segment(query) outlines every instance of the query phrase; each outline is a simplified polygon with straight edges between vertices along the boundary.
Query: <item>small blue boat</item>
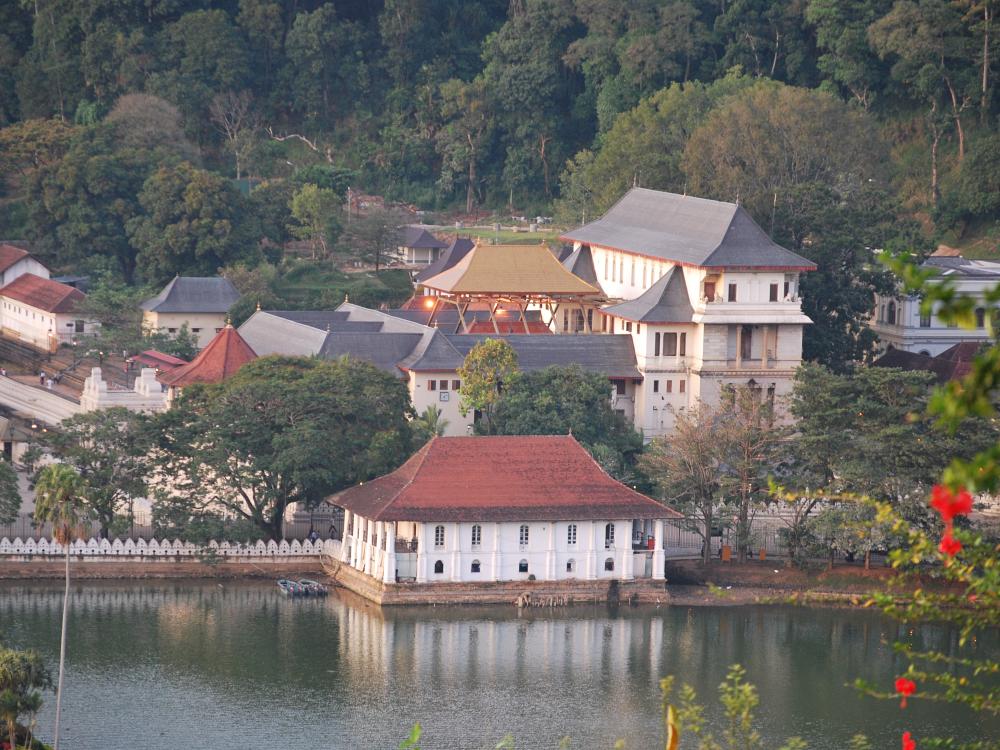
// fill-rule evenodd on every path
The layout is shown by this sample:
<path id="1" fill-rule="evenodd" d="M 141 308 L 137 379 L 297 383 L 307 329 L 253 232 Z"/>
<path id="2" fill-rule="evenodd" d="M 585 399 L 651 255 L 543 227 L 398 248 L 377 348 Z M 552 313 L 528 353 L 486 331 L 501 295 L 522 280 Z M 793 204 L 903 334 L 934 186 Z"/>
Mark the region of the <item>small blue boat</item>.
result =
<path id="1" fill-rule="evenodd" d="M 327 587 L 316 581 L 309 579 L 302 579 L 297 583 L 304 591 L 306 596 L 326 596 L 328 593 Z"/>
<path id="2" fill-rule="evenodd" d="M 278 579 L 277 585 L 281 593 L 286 596 L 291 597 L 306 595 L 306 593 L 298 582 L 285 579 Z"/>

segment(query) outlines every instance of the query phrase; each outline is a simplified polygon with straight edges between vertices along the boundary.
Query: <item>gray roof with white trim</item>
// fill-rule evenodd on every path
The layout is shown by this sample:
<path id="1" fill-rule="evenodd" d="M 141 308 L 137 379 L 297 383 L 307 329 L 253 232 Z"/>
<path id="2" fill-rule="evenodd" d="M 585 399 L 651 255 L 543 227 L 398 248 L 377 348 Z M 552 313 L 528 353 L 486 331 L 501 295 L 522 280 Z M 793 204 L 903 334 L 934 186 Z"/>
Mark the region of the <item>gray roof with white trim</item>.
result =
<path id="1" fill-rule="evenodd" d="M 159 294 L 142 302 L 139 307 L 146 311 L 161 313 L 226 313 L 239 298 L 240 294 L 232 283 L 224 277 L 183 277 L 177 276 L 167 284 Z"/>
<path id="2" fill-rule="evenodd" d="M 790 270 L 815 270 L 814 263 L 776 244 L 753 220 L 744 208 L 735 204 L 641 188 L 632 188 L 601 218 L 563 235 L 561 239 L 610 248 L 695 266 L 711 268 L 768 268 Z"/>
<path id="3" fill-rule="evenodd" d="M 603 308 L 601 312 L 632 321 L 650 323 L 691 323 L 694 312 L 684 279 L 683 270 L 677 266 L 673 266 L 647 290 L 637 298 Z"/>

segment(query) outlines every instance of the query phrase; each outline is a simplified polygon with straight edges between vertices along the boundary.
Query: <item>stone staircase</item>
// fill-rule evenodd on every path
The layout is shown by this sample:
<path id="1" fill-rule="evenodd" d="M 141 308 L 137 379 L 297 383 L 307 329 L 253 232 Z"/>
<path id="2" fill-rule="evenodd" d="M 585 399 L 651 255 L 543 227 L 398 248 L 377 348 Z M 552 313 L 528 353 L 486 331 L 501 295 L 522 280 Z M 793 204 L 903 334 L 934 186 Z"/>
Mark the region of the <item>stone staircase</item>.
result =
<path id="1" fill-rule="evenodd" d="M 0 336 L 0 363 L 4 364 L 12 374 L 23 374 L 36 375 L 43 370 L 57 379 L 61 383 L 77 393 L 82 392 L 84 381 L 91 375 L 91 368 L 100 366 L 105 380 L 113 387 L 125 389 L 130 388 L 130 379 L 124 368 L 124 362 L 120 356 L 106 356 L 101 363 L 98 357 L 85 354 L 72 347 L 60 347 L 54 354 L 49 354 L 24 343 Z"/>

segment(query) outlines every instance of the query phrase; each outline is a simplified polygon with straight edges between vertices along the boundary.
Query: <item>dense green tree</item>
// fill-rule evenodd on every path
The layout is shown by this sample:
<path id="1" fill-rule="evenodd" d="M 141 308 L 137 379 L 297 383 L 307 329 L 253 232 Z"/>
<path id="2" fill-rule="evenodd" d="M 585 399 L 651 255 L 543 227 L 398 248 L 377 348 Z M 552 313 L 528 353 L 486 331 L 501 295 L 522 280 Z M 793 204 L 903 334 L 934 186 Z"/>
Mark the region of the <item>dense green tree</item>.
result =
<path id="1" fill-rule="evenodd" d="M 112 526 L 124 516 L 125 521 L 131 520 L 134 499 L 144 497 L 146 469 L 143 459 L 145 452 L 144 415 L 119 406 L 75 415 L 62 421 L 58 429 L 44 434 L 43 444 L 56 458 L 74 469 L 85 483 L 81 498 L 89 516 L 99 521 L 101 538 L 108 538 Z"/>
<path id="2" fill-rule="evenodd" d="M 723 50 L 719 65 L 720 71 L 726 71 L 737 65 L 755 77 L 765 76 L 798 85 L 812 85 L 815 77 L 815 57 L 812 38 L 807 29 L 804 16 L 805 2 L 772 2 L 768 0 L 736 0 L 723 6 L 715 21 L 715 31 L 723 43 Z"/>
<path id="3" fill-rule="evenodd" d="M 105 119 L 105 123 L 113 129 L 117 150 L 134 149 L 167 155 L 197 164 L 200 156 L 197 147 L 191 143 L 185 134 L 181 114 L 177 107 L 162 98 L 148 94 L 126 94 L 118 99 Z"/>
<path id="4" fill-rule="evenodd" d="M 139 195 L 142 213 L 129 221 L 126 228 L 132 245 L 136 250 L 143 277 L 155 284 L 160 284 L 181 273 L 202 276 L 214 275 L 220 267 L 241 260 L 253 263 L 261 256 L 258 246 L 259 235 L 253 222 L 247 199 L 224 178 L 182 162 L 176 166 L 160 168 L 146 180 Z"/>
<path id="5" fill-rule="evenodd" d="M 10 748 L 16 749 L 19 743 L 17 737 L 21 737 L 21 747 L 31 748 L 35 746 L 31 737 L 32 731 L 27 728 L 19 730 L 21 717 L 28 719 L 30 727 L 34 725 L 34 718 L 42 706 L 41 692 L 52 688 L 51 676 L 40 655 L 34 651 L 22 651 L 6 648 L 0 644 L 0 720 L 4 724 Z"/>
<path id="6" fill-rule="evenodd" d="M 58 750 L 60 738 L 60 723 L 64 681 L 70 584 L 71 543 L 88 517 L 84 501 L 85 484 L 80 476 L 72 467 L 59 463 L 52 463 L 42 469 L 37 478 L 35 488 L 36 495 L 34 515 L 36 522 L 51 524 L 53 537 L 63 545 L 65 552 L 65 580 L 60 642 L 60 646 L 53 739 L 53 750 Z"/>
<path id="7" fill-rule="evenodd" d="M 611 206 L 632 185 L 682 193 L 687 182 L 681 164 L 681 157 L 692 134 L 701 124 L 709 112 L 725 98 L 752 85 L 752 79 L 732 74 L 707 85 L 697 82 L 674 84 L 641 101 L 634 109 L 619 116 L 609 131 L 602 136 L 597 152 L 582 151 L 569 161 L 561 180 L 562 201 L 559 212 L 569 221 L 579 221 L 586 216 L 595 217 Z"/>
<path id="8" fill-rule="evenodd" d="M 369 66 L 362 51 L 366 43 L 363 27 L 356 23 L 339 17 L 333 4 L 325 4 L 313 11 L 298 13 L 286 39 L 286 50 L 291 87 L 289 104 L 308 118 L 322 121 L 332 117 L 343 117 L 351 108 L 345 103 L 359 100 L 369 88 Z"/>
<path id="9" fill-rule="evenodd" d="M 0 167 L 8 174 L 18 173 L 26 175 L 39 168 L 50 165 L 63 157 L 77 132 L 76 128 L 62 120 L 25 120 L 10 125 L 0 130 Z"/>
<path id="10" fill-rule="evenodd" d="M 86 97 L 86 89 L 81 70 L 81 45 L 83 37 L 79 15 L 82 4 L 72 0 L 39 0 L 34 6 L 32 44 L 20 60 L 15 72 L 17 93 L 21 115 L 30 118 L 67 117 L 76 111 L 78 102 Z"/>
<path id="11" fill-rule="evenodd" d="M 586 372 L 576 364 L 567 367 L 554 366 L 530 373 L 523 373 L 502 391 L 492 419 L 493 433 L 502 435 L 571 434 L 594 454 L 610 473 L 617 477 L 623 477 L 642 448 L 642 436 L 611 406 L 609 381 L 605 375 Z"/>
<path id="12" fill-rule="evenodd" d="M 800 275 L 800 293 L 803 312 L 814 322 L 803 332 L 803 357 L 842 372 L 854 363 L 870 359 L 875 350 L 876 337 L 868 325 L 875 293 L 893 294 L 894 285 L 888 273 L 875 262 L 875 251 L 897 247 L 915 248 L 924 244 L 917 224 L 899 218 L 900 209 L 882 189 L 869 182 L 857 190 L 838 191 L 835 187 L 824 184 L 796 185 L 785 191 L 774 209 L 773 236 L 777 242 L 817 263 L 817 270 Z"/>
<path id="13" fill-rule="evenodd" d="M 479 190 L 478 169 L 485 156 L 493 125 L 493 115 L 483 80 L 477 79 L 469 84 L 457 79 L 452 79 L 442 84 L 440 90 L 440 109 L 444 123 L 436 136 L 436 146 L 442 162 L 439 186 L 443 193 L 450 195 L 457 185 L 465 184 L 465 212 L 471 215 Z"/>
<path id="14" fill-rule="evenodd" d="M 0 459 L 0 523 L 12 523 L 17 519 L 22 503 L 16 472 L 10 462 L 5 459 Z"/>
<path id="15" fill-rule="evenodd" d="M 138 149 L 118 150 L 114 130 L 105 126 L 87 129 L 74 140 L 65 156 L 57 162 L 37 171 L 29 180 L 28 201 L 30 212 L 29 236 L 36 242 L 36 251 L 45 260 L 57 266 L 72 266 L 81 271 L 109 270 L 128 280 L 135 278 L 136 253 L 129 241 L 125 228 L 126 223 L 141 213 L 137 197 L 156 157 L 151 153 Z"/>
<path id="16" fill-rule="evenodd" d="M 869 44 L 867 35 L 869 26 L 877 20 L 885 10 L 885 4 L 877 0 L 808 0 L 806 7 L 806 20 L 816 28 L 817 43 L 820 53 L 816 61 L 819 68 L 838 89 L 845 91 L 865 109 L 869 109 L 878 95 L 884 91 L 888 72 Z"/>
<path id="17" fill-rule="evenodd" d="M 176 104 L 184 115 L 188 131 L 202 140 L 206 139 L 209 126 L 209 106 L 214 96 L 228 91 L 239 91 L 245 88 L 249 75 L 249 59 L 246 43 L 226 12 L 218 9 L 191 11 L 165 27 L 157 36 L 155 44 L 158 71 L 149 76 L 147 89 Z"/>
<path id="18" fill-rule="evenodd" d="M 487 434 L 495 434 L 494 418 L 503 390 L 512 387 L 521 375 L 518 368 L 518 360 L 516 352 L 508 342 L 501 339 L 486 339 L 476 344 L 466 356 L 462 366 L 457 371 L 462 381 L 460 408 L 464 417 L 472 409 L 475 413 L 477 431 Z"/>
<path id="19" fill-rule="evenodd" d="M 824 92 L 762 82 L 733 96 L 710 113 L 702 125 L 693 132 L 685 148 L 682 164 L 690 190 L 702 196 L 745 203 L 767 229 L 774 204 L 786 200 L 786 191 L 794 186 L 810 183 L 826 183 L 844 190 L 866 184 L 867 180 L 881 176 L 884 169 L 885 152 L 873 123 L 863 114 Z"/>
<path id="20" fill-rule="evenodd" d="M 20 106 L 17 96 L 15 70 L 20 60 L 32 43 L 32 20 L 27 8 L 22 3 L 5 3 L 0 6 L 0 127 L 13 123 L 20 115 Z"/>
<path id="21" fill-rule="evenodd" d="M 316 258 L 318 249 L 320 257 L 327 257 L 329 250 L 329 244 L 337 237 L 331 231 L 331 221 L 335 231 L 339 230 L 339 221 L 336 216 L 340 209 L 341 199 L 332 189 L 318 187 L 314 184 L 308 183 L 303 185 L 294 193 L 289 204 L 291 219 L 289 230 L 293 236 L 309 242 L 312 248 L 312 257 Z"/>
<path id="22" fill-rule="evenodd" d="M 169 487 L 161 487 L 154 502 L 154 517 L 186 518 L 191 522 L 223 511 L 227 515 L 250 521 L 270 539 L 281 539 L 285 509 L 295 502 L 311 508 L 332 493 L 395 468 L 409 455 L 412 408 L 404 384 L 367 363 L 347 359 L 330 362 L 313 359 L 265 357 L 245 365 L 236 375 L 217 385 L 186 389 L 178 406 L 154 418 L 153 427 L 157 443 L 153 453 L 160 475 L 173 478 Z"/>
<path id="23" fill-rule="evenodd" d="M 961 7 L 947 0 L 898 0 L 889 13 L 869 27 L 869 41 L 881 57 L 892 61 L 892 75 L 905 86 L 915 100 L 924 103 L 927 108 L 927 124 L 930 135 L 931 177 L 930 188 L 932 205 L 937 206 L 939 199 L 938 152 L 940 141 L 949 125 L 954 125 L 957 134 L 959 162 L 964 157 L 965 139 L 962 115 L 976 94 L 976 72 L 972 63 L 972 40 L 963 21 Z"/>

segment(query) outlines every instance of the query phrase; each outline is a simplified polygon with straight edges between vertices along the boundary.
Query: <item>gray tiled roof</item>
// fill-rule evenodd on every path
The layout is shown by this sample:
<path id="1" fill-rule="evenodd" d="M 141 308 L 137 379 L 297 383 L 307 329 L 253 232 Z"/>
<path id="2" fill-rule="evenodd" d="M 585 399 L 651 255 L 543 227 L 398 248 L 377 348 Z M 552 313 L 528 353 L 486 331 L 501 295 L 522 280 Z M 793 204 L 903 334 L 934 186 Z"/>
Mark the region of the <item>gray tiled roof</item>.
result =
<path id="1" fill-rule="evenodd" d="M 399 368 L 415 371 L 454 371 L 463 364 L 464 357 L 449 341 L 443 333 L 435 329 L 433 333 L 425 334 L 409 356 L 401 360 L 398 364 Z"/>
<path id="2" fill-rule="evenodd" d="M 230 281 L 222 277 L 182 277 L 178 276 L 168 283 L 159 294 L 142 302 L 140 308 L 147 311 L 162 313 L 226 313 L 241 296 Z"/>
<path id="3" fill-rule="evenodd" d="M 447 305 L 440 308 L 435 317 L 435 327 L 448 331 L 454 331 L 459 322 L 458 312 L 453 306 Z M 400 309 L 393 309 L 385 311 L 391 316 L 415 322 L 427 326 L 431 314 L 429 310 L 418 309 L 414 310 Z M 480 310 L 474 311 L 470 310 L 465 312 L 465 319 L 470 325 L 475 321 L 488 321 L 490 317 L 489 310 Z M 541 311 L 536 309 L 528 309 L 525 318 L 530 322 L 543 320 Z M 518 314 L 514 312 L 509 316 L 513 319 L 519 320 Z"/>
<path id="4" fill-rule="evenodd" d="M 591 250 L 588 245 L 581 245 L 578 249 L 572 250 L 562 262 L 569 271 L 585 281 L 600 289 L 601 288 L 593 262 Z"/>
<path id="5" fill-rule="evenodd" d="M 452 267 L 459 261 L 475 246 L 471 239 L 456 237 L 435 261 L 422 270 L 416 275 L 415 280 L 420 282 Z"/>
<path id="6" fill-rule="evenodd" d="M 968 259 L 958 256 L 931 256 L 924 262 L 923 266 L 936 269 L 944 276 L 962 276 L 978 278 L 1000 278 L 1000 262 Z"/>
<path id="7" fill-rule="evenodd" d="M 326 331 L 285 317 L 280 314 L 267 311 L 258 311 L 239 327 L 239 333 L 258 356 L 277 354 L 292 356 L 313 356 L 319 353 L 328 335 Z"/>
<path id="8" fill-rule="evenodd" d="M 577 364 L 587 371 L 617 377 L 642 379 L 637 367 L 632 337 L 627 334 L 593 334 L 525 335 L 502 336 L 514 348 L 518 355 L 519 368 L 523 371 L 532 371 L 555 365 L 563 366 Z M 454 334 L 446 337 L 464 357 L 477 342 L 497 336 Z"/>
<path id="9" fill-rule="evenodd" d="M 815 263 L 776 245 L 740 205 L 641 188 L 633 188 L 599 219 L 566 234 L 561 239 L 616 249 L 702 267 L 721 268 L 774 268 L 808 270 L 816 269 Z"/>
<path id="10" fill-rule="evenodd" d="M 400 375 L 398 363 L 410 355 L 423 337 L 418 333 L 379 333 L 375 334 L 347 332 L 328 333 L 319 355 L 326 359 L 336 359 L 343 356 L 369 362 L 381 369 L 396 375 Z"/>
<path id="11" fill-rule="evenodd" d="M 603 308 L 603 312 L 632 321 L 651 323 L 691 323 L 694 312 L 689 297 L 682 268 L 674 266 L 638 298 Z"/>
<path id="12" fill-rule="evenodd" d="M 400 245 L 404 247 L 417 248 L 446 248 L 445 243 L 435 237 L 421 227 L 408 225 L 401 228 L 400 237 Z"/>
<path id="13" fill-rule="evenodd" d="M 270 314 L 324 331 L 376 332 L 382 329 L 383 323 L 379 321 L 350 321 L 348 312 L 334 311 L 268 311 Z"/>

